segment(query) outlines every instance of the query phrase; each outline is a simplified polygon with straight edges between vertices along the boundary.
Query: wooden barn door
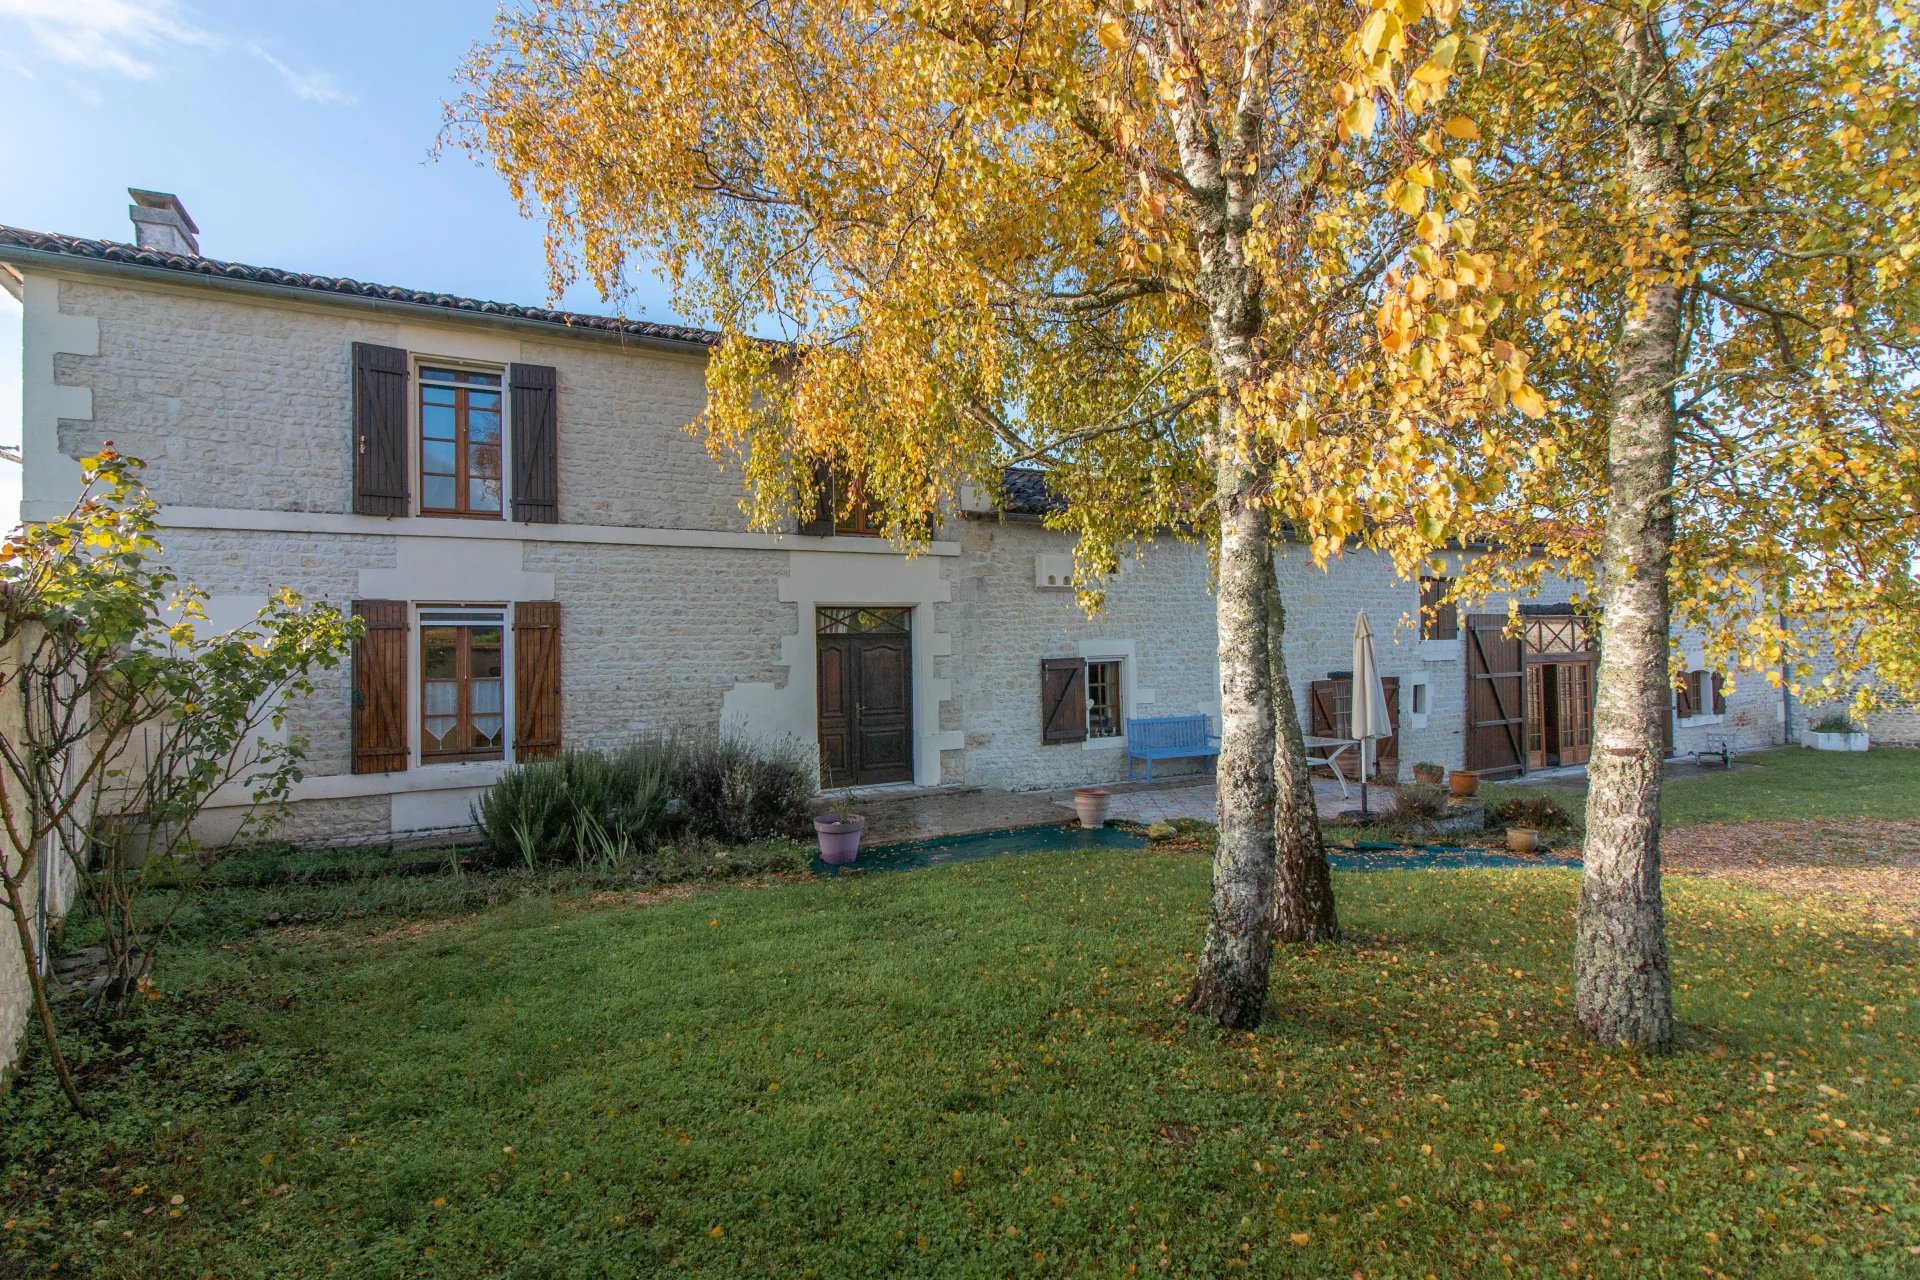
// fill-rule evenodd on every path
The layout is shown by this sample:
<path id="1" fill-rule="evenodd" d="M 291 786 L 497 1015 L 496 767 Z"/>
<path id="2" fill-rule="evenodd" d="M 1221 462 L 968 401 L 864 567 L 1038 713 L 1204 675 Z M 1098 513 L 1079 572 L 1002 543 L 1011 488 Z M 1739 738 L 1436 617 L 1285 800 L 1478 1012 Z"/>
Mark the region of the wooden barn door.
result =
<path id="1" fill-rule="evenodd" d="M 1470 615 L 1466 620 L 1467 650 L 1466 766 L 1485 775 L 1499 776 L 1522 771 L 1525 755 L 1525 676 L 1522 638 L 1506 635 L 1507 615 Z"/>

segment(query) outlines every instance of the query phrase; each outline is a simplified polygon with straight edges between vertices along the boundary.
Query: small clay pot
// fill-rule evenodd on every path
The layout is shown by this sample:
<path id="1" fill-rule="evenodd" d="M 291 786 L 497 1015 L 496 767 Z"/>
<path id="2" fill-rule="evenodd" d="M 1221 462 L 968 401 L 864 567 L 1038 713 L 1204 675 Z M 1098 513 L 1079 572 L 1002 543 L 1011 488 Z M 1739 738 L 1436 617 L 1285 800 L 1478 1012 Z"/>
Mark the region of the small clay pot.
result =
<path id="1" fill-rule="evenodd" d="M 1427 785 L 1441 786 L 1446 780 L 1446 771 L 1440 766 L 1432 766 L 1416 765 L 1413 769 L 1413 774 L 1417 782 Z"/>
<path id="2" fill-rule="evenodd" d="M 1480 780 L 1479 772 L 1470 770 L 1452 770 L 1448 776 L 1448 783 L 1451 794 L 1457 798 L 1466 798 L 1476 795 Z"/>
<path id="3" fill-rule="evenodd" d="M 1530 854 L 1537 853 L 1542 845 L 1541 833 L 1536 829 L 1517 827 L 1507 828 L 1507 846 L 1510 852 L 1521 854 Z"/>

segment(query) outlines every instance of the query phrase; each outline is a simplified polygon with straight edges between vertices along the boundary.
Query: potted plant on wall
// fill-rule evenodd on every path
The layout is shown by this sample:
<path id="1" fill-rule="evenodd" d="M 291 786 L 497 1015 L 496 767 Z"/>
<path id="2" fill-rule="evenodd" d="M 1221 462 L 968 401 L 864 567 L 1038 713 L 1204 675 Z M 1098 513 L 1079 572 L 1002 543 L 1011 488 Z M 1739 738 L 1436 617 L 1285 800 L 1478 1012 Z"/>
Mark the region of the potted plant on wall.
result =
<path id="1" fill-rule="evenodd" d="M 1453 797 L 1462 799 L 1470 797 L 1476 794 L 1480 780 L 1478 771 L 1461 769 L 1451 771 L 1448 776 L 1448 786 Z"/>
<path id="2" fill-rule="evenodd" d="M 837 802 L 825 812 L 816 815 L 814 820 L 821 861 L 835 866 L 852 864 L 857 858 L 864 827 L 864 816 L 853 812 L 853 796 L 850 789 L 844 787 L 839 790 Z M 827 773 L 829 784 L 832 772 L 828 769 Z"/>
<path id="3" fill-rule="evenodd" d="M 1839 713 L 1830 713 L 1814 724 L 1809 734 L 1811 746 L 1815 749 L 1829 751 L 1867 751 L 1869 746 L 1868 733 L 1852 722 L 1846 715 Z"/>
<path id="4" fill-rule="evenodd" d="M 1413 767 L 1413 775 L 1416 781 L 1422 784 L 1433 786 L 1443 785 L 1446 778 L 1446 770 L 1441 764 L 1430 762 L 1416 762 Z"/>

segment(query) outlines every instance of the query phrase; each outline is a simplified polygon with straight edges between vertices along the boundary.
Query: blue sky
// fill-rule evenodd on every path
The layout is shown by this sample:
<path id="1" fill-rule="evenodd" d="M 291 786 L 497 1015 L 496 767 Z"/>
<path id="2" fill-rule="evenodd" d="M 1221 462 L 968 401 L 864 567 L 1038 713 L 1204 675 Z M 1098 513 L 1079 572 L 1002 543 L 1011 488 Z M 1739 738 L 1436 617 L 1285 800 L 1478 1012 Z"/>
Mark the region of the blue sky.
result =
<path id="1" fill-rule="evenodd" d="M 46 231 L 130 241 L 126 187 L 176 192 L 199 226 L 202 252 L 213 257 L 522 303 L 548 302 L 541 227 L 520 217 L 501 180 L 455 151 L 431 158 L 454 69 L 490 25 L 497 6 L 484 0 L 0 0 L 0 223 Z M 18 306 L 0 292 L 0 444 L 19 441 Z M 673 321 L 664 288 L 648 277 L 617 308 L 633 316 Z M 9 527 L 17 516 L 19 468 L 0 462 L 0 519 Z M 576 285 L 560 302 L 574 310 L 609 311 L 588 286 Z"/>

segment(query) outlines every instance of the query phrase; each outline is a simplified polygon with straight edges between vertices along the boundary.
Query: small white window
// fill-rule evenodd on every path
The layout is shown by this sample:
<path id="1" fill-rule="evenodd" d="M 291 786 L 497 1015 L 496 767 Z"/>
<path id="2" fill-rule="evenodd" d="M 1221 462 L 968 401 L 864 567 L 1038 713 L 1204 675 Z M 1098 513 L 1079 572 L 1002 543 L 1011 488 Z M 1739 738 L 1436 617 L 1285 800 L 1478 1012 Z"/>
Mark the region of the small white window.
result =
<path id="1" fill-rule="evenodd" d="M 1124 731 L 1121 689 L 1121 662 L 1117 660 L 1088 661 L 1086 668 L 1087 735 L 1089 739 L 1120 737 Z"/>
<path id="2" fill-rule="evenodd" d="M 1428 711 L 1428 685 L 1424 682 L 1416 682 L 1411 687 L 1411 713 L 1415 715 L 1426 715 Z"/>

